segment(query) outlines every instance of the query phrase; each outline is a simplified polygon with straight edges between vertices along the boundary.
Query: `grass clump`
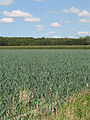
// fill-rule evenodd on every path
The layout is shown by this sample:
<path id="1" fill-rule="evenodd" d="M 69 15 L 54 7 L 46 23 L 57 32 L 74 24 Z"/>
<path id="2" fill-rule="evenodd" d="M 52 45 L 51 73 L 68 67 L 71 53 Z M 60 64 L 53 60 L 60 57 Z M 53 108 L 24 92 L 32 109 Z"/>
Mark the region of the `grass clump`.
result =
<path id="1" fill-rule="evenodd" d="M 52 116 L 51 116 L 46 120 L 90 120 L 90 91 L 84 91 L 86 92 L 81 92 L 83 93 L 78 94 L 71 98 L 69 102 L 63 104 L 63 106 L 60 111 L 59 110 L 57 117 L 56 115 Z"/>

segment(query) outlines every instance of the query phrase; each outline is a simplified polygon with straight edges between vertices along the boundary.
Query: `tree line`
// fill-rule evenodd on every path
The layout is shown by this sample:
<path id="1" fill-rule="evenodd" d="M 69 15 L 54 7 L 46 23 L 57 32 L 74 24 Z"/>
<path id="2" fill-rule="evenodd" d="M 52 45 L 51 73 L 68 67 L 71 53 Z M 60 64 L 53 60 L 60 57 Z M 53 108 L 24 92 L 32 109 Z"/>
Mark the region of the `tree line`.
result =
<path id="1" fill-rule="evenodd" d="M 43 46 L 50 45 L 90 45 L 90 36 L 85 36 L 87 37 L 73 38 L 43 38 L 45 37 L 40 38 L 26 37 L 0 37 L 0 46 L 41 46 L 45 45 Z"/>

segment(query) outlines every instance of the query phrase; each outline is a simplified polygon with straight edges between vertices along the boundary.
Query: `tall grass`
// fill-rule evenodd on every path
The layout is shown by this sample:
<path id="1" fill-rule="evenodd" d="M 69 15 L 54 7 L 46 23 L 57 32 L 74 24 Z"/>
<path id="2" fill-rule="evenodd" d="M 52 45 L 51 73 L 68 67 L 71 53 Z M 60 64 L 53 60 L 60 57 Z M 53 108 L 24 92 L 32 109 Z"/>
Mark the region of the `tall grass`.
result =
<path id="1" fill-rule="evenodd" d="M 49 45 L 51 46 L 0 46 L 0 49 L 90 49 L 90 45 L 53 45 L 55 46 Z"/>

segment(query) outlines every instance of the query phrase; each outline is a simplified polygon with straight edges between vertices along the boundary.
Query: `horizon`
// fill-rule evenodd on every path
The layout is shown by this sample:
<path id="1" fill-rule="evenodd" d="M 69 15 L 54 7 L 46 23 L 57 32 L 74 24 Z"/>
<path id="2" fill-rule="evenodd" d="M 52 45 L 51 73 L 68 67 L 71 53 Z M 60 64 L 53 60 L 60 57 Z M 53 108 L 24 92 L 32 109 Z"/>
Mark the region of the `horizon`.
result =
<path id="1" fill-rule="evenodd" d="M 45 37 L 41 36 L 43 37 L 38 37 L 26 36 L 16 36 L 18 37 L 12 36 L 14 37 L 10 36 L 0 36 L 1 39 L 1 37 L 6 38 L 28 38 L 39 39 L 43 38 L 48 39 L 48 38 L 53 39 L 75 39 L 84 38 L 88 36 L 78 37 L 73 38 L 71 37 L 60 37 L 56 38 L 52 37 Z M 89 37 L 90 37 L 90 36 L 89 35 Z"/>
<path id="2" fill-rule="evenodd" d="M 41 37 L 50 38 L 77 38 L 81 37 L 90 36 L 90 1 L 88 0 L 87 1 L 83 0 L 68 0 L 62 1 L 64 0 L 22 0 L 24 1 L 18 0 L 0 0 L 0 36 L 5 37 L 24 37 L 43 38 Z"/>

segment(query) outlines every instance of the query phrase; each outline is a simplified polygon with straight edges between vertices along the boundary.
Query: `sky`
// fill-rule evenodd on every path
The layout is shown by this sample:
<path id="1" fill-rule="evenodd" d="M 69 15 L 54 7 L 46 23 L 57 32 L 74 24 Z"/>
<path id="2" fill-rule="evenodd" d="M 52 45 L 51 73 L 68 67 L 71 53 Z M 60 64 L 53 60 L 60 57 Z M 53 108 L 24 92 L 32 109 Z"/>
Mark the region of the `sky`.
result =
<path id="1" fill-rule="evenodd" d="M 74 38 L 86 36 L 90 35 L 90 0 L 0 0 L 0 36 L 13 37 L 44 37 L 48 38 L 49 37 L 58 38 L 62 38 L 62 37 L 66 38 L 66 37 L 70 38 Z"/>

